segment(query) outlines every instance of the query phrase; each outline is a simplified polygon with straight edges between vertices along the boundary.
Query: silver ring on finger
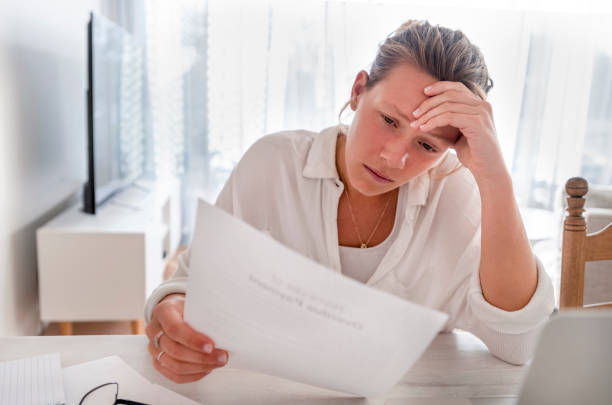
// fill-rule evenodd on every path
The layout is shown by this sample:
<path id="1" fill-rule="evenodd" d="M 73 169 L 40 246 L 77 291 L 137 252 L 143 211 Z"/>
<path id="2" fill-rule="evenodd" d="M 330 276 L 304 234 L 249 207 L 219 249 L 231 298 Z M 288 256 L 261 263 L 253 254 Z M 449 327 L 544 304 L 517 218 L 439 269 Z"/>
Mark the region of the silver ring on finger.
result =
<path id="1" fill-rule="evenodd" d="M 161 363 L 161 358 L 166 352 L 163 350 L 161 350 L 156 357 L 157 361 Z"/>
<path id="2" fill-rule="evenodd" d="M 159 350 L 161 349 L 160 344 L 160 340 L 161 336 L 166 332 L 163 330 L 161 330 L 155 335 L 154 340 L 154 344 L 155 348 Z"/>

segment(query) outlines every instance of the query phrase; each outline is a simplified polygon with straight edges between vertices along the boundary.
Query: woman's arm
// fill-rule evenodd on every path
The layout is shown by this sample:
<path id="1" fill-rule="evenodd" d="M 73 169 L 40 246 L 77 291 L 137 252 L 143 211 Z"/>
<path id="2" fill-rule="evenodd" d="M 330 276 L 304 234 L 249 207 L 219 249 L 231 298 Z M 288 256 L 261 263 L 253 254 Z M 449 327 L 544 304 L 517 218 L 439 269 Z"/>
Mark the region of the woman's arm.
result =
<path id="1" fill-rule="evenodd" d="M 447 329 L 458 328 L 469 331 L 482 340 L 493 355 L 512 364 L 524 364 L 533 356 L 539 332 L 554 309 L 554 295 L 552 283 L 543 266 L 536 256 L 532 255 L 536 272 L 536 288 L 526 305 L 517 310 L 510 311 L 495 305 L 485 298 L 480 267 L 482 252 L 482 221 L 473 225 L 473 231 L 469 239 L 463 237 L 455 242 L 464 246 L 459 257 L 452 263 L 456 263 L 448 279 L 448 289 L 449 295 L 442 310 L 450 315 L 450 322 Z M 476 196 L 470 200 L 470 204 L 478 204 L 480 197 Z M 493 263 L 492 266 L 499 265 L 497 270 L 504 271 L 499 264 Z M 473 184 L 474 189 L 478 186 Z"/>
<path id="2" fill-rule="evenodd" d="M 514 311 L 524 307 L 530 300 L 537 286 L 538 277 L 534 257 L 529 244 L 514 196 L 511 179 L 505 165 L 496 134 L 491 105 L 470 91 L 464 84 L 457 82 L 439 81 L 425 88 L 424 93 L 429 96 L 413 114 L 419 119 L 410 124 L 426 132 L 438 127 L 451 126 L 458 129 L 460 135 L 454 147 L 462 164 L 469 169 L 475 179 L 479 189 L 481 200 L 482 219 L 481 250 L 479 274 L 482 291 L 486 301 L 499 308 L 508 311 Z"/>
<path id="3" fill-rule="evenodd" d="M 168 297 L 175 294 L 185 294 L 186 290 L 188 273 L 189 269 L 190 248 L 182 252 L 178 257 L 178 265 L 176 270 L 170 279 L 162 282 L 151 294 L 147 299 L 145 306 L 145 319 L 148 324 L 151 320 L 153 312 L 156 305 L 163 300 Z"/>
<path id="4" fill-rule="evenodd" d="M 480 191 L 482 216 L 481 231 L 481 256 L 479 272 L 482 291 L 485 300 L 498 308 L 508 311 L 516 311 L 528 304 L 536 289 L 538 281 L 535 259 L 532 252 L 515 199 L 511 179 L 507 171 L 503 170 L 500 174 L 490 178 L 480 178 L 475 177 Z"/>

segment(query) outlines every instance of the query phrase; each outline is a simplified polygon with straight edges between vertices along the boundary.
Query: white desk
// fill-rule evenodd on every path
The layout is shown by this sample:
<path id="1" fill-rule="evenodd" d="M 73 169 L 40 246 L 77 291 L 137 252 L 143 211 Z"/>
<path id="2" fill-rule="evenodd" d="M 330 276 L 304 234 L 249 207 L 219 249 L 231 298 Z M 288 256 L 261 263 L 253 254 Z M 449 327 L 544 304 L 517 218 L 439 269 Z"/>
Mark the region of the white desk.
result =
<path id="1" fill-rule="evenodd" d="M 59 351 L 63 367 L 116 354 L 137 371 L 152 382 L 160 384 L 192 399 L 207 404 L 323 404 L 346 405 L 350 404 L 371 405 L 394 404 L 434 404 L 440 401 L 409 399 L 416 397 L 450 397 L 472 398 L 473 404 L 514 404 L 516 400 L 511 398 L 500 400 L 492 397 L 519 396 L 521 382 L 527 370 L 525 366 L 513 366 L 493 357 L 478 339 L 465 332 L 440 334 L 421 358 L 398 385 L 390 391 L 385 399 L 367 399 L 350 397 L 339 393 L 253 372 L 224 368 L 218 369 L 200 381 L 188 384 L 176 384 L 159 375 L 152 365 L 147 348 L 148 341 L 144 335 L 88 336 L 0 337 L 0 361 Z"/>

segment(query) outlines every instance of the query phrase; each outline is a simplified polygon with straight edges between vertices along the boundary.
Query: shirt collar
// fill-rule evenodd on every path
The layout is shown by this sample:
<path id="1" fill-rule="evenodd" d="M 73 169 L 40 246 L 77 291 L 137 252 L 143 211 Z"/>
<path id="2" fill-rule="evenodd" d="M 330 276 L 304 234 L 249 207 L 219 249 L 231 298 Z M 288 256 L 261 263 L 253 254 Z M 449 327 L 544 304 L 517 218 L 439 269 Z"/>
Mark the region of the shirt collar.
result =
<path id="1" fill-rule="evenodd" d="M 406 184 L 401 187 L 408 187 L 407 193 L 407 206 L 416 205 L 425 205 L 429 194 L 430 180 L 430 175 L 428 171 L 419 175 L 412 179 Z"/>
<path id="2" fill-rule="evenodd" d="M 337 172 L 335 158 L 337 137 L 340 132 L 344 133 L 348 133 L 348 126 L 341 124 L 326 128 L 316 135 L 308 153 L 302 174 L 305 178 L 320 179 L 340 179 Z M 400 187 L 407 187 L 406 193 L 407 205 L 426 205 L 430 184 L 430 173 L 426 172 L 412 179 Z"/>
<path id="3" fill-rule="evenodd" d="M 346 126 L 341 124 L 332 127 L 328 127 L 315 136 L 307 156 L 306 162 L 302 173 L 304 177 L 316 179 L 329 178 L 338 179 L 339 177 L 336 168 L 335 158 L 336 150 L 336 144 L 338 133 L 342 132 L 346 133 Z"/>

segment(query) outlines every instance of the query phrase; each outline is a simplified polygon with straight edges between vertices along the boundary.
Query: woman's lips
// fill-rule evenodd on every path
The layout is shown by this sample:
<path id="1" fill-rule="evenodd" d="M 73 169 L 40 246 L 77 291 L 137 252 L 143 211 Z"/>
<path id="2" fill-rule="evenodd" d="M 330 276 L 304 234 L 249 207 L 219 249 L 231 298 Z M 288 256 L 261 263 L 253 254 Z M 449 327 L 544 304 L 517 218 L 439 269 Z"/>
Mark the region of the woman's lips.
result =
<path id="1" fill-rule="evenodd" d="M 380 183 L 389 183 L 394 181 L 379 174 L 375 171 L 366 165 L 364 163 L 363 167 L 364 166 L 366 170 L 374 180 Z"/>

